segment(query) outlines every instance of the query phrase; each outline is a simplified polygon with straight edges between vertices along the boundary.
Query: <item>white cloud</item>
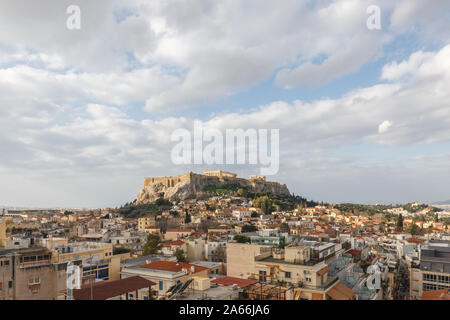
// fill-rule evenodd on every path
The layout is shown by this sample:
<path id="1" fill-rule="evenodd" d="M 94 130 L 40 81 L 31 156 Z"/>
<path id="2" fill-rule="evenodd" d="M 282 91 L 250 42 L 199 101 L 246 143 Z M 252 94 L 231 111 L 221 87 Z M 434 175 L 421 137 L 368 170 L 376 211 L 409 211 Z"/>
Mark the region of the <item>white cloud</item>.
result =
<path id="1" fill-rule="evenodd" d="M 385 121 L 378 126 L 378 133 L 382 134 L 386 132 L 392 127 L 393 123 L 390 121 L 387 120 Z"/>
<path id="2" fill-rule="evenodd" d="M 0 7 L 0 21 L 10 27 L 0 29 L 0 44 L 8 48 L 11 56 L 0 60 L 10 60 L 17 54 L 29 54 L 18 61 L 30 61 L 38 58 L 33 56 L 36 51 L 44 66 L 51 69 L 67 70 L 89 74 L 108 74 L 127 75 L 130 68 L 154 69 L 159 68 L 156 78 L 156 83 L 175 78 L 168 86 L 147 85 L 148 90 L 144 96 L 146 110 L 153 112 L 201 105 L 235 93 L 268 79 L 280 69 L 275 82 L 284 87 L 306 84 L 311 85 L 326 83 L 359 69 L 364 63 L 373 59 L 386 39 L 385 32 L 372 32 L 365 27 L 367 5 L 372 4 L 369 0 L 329 0 L 318 2 L 289 0 L 279 3 L 254 0 L 243 2 L 234 0 L 225 2 L 195 1 L 131 1 L 107 0 L 100 3 L 84 0 L 78 2 L 82 12 L 82 30 L 70 31 L 65 28 L 67 16 L 65 9 L 72 2 L 43 0 L 33 6 L 33 10 L 24 10 L 28 1 L 20 0 L 10 2 L 3 2 Z M 126 16 L 119 23 L 115 16 L 125 7 L 132 7 L 133 14 Z M 383 9 L 392 10 L 393 5 L 388 1 L 380 1 Z M 314 63 L 319 56 L 327 59 L 321 64 Z"/>
<path id="3" fill-rule="evenodd" d="M 425 52 L 419 51 L 414 53 L 410 56 L 408 60 L 405 60 L 400 63 L 393 62 L 383 67 L 381 79 L 390 80 L 397 80 L 416 72 L 418 68 L 431 59 L 434 58 L 434 54 L 430 52 Z"/>

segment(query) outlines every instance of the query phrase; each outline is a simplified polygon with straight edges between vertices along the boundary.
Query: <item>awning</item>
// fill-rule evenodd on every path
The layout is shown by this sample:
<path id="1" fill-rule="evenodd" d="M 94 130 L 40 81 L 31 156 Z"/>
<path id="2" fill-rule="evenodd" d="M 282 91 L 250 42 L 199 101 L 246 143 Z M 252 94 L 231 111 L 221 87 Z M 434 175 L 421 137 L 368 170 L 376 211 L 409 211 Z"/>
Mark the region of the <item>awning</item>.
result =
<path id="1" fill-rule="evenodd" d="M 150 288 L 157 283 L 138 276 L 131 277 L 115 281 L 95 283 L 92 287 L 92 300 L 104 300 L 122 295 L 127 293 L 136 291 L 140 289 L 146 288 Z M 91 300 L 91 290 L 90 286 L 81 289 L 77 289 L 73 291 L 74 300 Z"/>
<path id="2" fill-rule="evenodd" d="M 352 299 L 355 294 L 355 292 L 339 282 L 337 284 L 330 289 L 327 293 L 328 296 L 333 300 L 348 300 Z"/>
<path id="3" fill-rule="evenodd" d="M 323 294 L 319 293 L 312 293 L 312 300 L 323 300 Z"/>
<path id="4" fill-rule="evenodd" d="M 328 267 L 325 267 L 321 269 L 322 270 L 317 271 L 317 273 L 320 277 L 321 276 L 325 274 L 330 271 L 332 270 Z"/>

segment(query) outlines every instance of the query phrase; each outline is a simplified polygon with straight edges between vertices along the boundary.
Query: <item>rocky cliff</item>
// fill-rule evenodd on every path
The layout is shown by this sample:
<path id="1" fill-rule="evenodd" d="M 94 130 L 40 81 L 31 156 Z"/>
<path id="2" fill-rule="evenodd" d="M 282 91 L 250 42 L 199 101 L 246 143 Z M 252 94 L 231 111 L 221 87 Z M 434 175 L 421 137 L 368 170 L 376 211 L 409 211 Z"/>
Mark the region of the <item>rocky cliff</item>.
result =
<path id="1" fill-rule="evenodd" d="M 176 200 L 182 200 L 200 197 L 206 194 L 204 191 L 205 187 L 215 186 L 216 188 L 226 187 L 230 185 L 236 185 L 260 193 L 266 192 L 276 194 L 291 195 L 286 185 L 275 182 L 270 182 L 263 180 L 254 180 L 238 178 L 222 178 L 197 174 L 193 173 L 189 173 L 175 177 L 147 178 L 145 180 L 144 186 L 139 192 L 137 198 L 137 203 L 139 204 L 152 202 L 159 198 L 163 198 L 171 201 Z"/>

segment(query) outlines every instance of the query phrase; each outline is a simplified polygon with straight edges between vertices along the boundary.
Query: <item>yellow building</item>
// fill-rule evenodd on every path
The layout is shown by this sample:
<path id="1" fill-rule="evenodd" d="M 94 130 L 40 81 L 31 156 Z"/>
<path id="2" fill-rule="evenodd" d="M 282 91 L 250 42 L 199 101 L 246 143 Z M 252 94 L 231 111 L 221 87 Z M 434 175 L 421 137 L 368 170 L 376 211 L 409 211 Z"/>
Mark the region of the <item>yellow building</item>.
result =
<path id="1" fill-rule="evenodd" d="M 156 225 L 156 221 L 155 216 L 149 216 L 151 215 L 143 217 L 138 218 L 138 229 L 139 231 L 143 231 L 145 232 L 147 228 L 153 227 Z"/>
<path id="2" fill-rule="evenodd" d="M 85 242 L 74 243 L 63 246 L 52 246 L 52 263 L 62 263 L 72 261 L 83 260 L 82 271 L 82 284 L 86 284 L 89 283 L 91 277 L 97 280 L 102 280 L 106 281 L 111 280 L 120 280 L 120 255 L 113 255 L 113 245 L 109 243 Z"/>

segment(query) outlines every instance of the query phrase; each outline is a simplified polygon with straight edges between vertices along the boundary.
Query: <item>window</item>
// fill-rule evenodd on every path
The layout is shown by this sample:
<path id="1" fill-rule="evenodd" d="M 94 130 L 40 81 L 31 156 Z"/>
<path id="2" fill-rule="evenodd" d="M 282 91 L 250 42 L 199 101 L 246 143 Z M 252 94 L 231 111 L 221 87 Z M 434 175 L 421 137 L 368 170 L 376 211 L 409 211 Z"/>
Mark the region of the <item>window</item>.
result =
<path id="1" fill-rule="evenodd" d="M 291 277 L 291 272 L 285 272 L 285 278 L 286 278 L 290 279 Z"/>
<path id="2" fill-rule="evenodd" d="M 159 290 L 162 291 L 163 289 L 163 281 L 159 281 Z"/>
<path id="3" fill-rule="evenodd" d="M 265 275 L 267 274 L 266 271 L 264 271 L 260 270 L 259 273 L 259 281 L 265 282 L 266 280 L 266 279 Z"/>
<path id="4" fill-rule="evenodd" d="M 309 271 L 305 271 L 305 281 L 307 282 L 311 282 L 312 280 L 312 279 L 311 275 Z"/>
<path id="5" fill-rule="evenodd" d="M 10 280 L 8 283 L 8 288 L 12 288 L 13 284 L 12 280 L 11 282 Z"/>
<path id="6" fill-rule="evenodd" d="M 437 278 L 437 276 L 432 274 L 423 274 L 423 280 L 425 281 L 436 282 Z"/>
<path id="7" fill-rule="evenodd" d="M 98 274 L 97 278 L 99 279 L 102 279 L 107 280 L 107 279 L 109 276 L 109 270 L 107 269 L 103 269 L 105 270 L 100 270 L 99 269 Z"/>

